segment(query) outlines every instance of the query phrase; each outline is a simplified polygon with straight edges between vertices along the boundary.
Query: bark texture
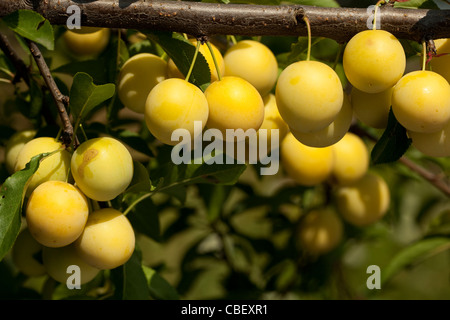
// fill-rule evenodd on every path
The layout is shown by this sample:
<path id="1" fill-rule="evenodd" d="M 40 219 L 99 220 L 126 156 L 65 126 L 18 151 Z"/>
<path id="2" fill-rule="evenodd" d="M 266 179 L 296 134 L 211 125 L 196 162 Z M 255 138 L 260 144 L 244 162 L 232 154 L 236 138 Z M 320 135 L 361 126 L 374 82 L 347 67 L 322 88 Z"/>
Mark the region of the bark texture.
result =
<path id="1" fill-rule="evenodd" d="M 304 36 L 308 33 L 303 19 L 305 15 L 310 19 L 312 35 L 330 38 L 342 42 L 349 40 L 354 34 L 367 29 L 367 22 L 371 15 L 365 8 L 329 8 L 295 5 L 282 5 L 278 6 L 235 4 L 221 4 L 178 1 L 122 0 L 0 0 L 0 17 L 19 9 L 30 9 L 36 11 L 49 20 L 52 24 L 65 25 L 69 16 L 66 9 L 72 5 L 77 5 L 81 10 L 81 25 L 87 26 L 148 30 L 157 30 L 182 32 L 196 37 L 217 35 L 280 36 Z M 450 37 L 450 10 L 406 9 L 398 9 L 390 7 L 383 7 L 378 11 L 382 29 L 390 32 L 398 38 L 419 41 L 427 38 L 432 39 Z"/>

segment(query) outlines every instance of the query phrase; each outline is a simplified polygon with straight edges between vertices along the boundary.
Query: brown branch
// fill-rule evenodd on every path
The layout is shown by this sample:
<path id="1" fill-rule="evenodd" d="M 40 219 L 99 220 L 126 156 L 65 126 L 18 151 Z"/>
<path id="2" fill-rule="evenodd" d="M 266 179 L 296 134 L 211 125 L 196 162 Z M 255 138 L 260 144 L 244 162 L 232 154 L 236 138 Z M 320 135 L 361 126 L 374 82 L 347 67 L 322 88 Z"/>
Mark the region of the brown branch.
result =
<path id="1" fill-rule="evenodd" d="M 0 17 L 20 9 L 28 9 L 36 11 L 49 20 L 52 24 L 65 25 L 70 15 L 66 11 L 69 6 L 76 5 L 81 9 L 81 25 L 86 26 L 147 30 L 160 30 L 182 32 L 196 37 L 217 35 L 278 36 L 304 36 L 308 33 L 302 17 L 307 16 L 310 21 L 313 36 L 325 37 L 344 42 L 360 31 L 367 30 L 367 22 L 371 14 L 364 8 L 330 8 L 296 5 L 284 5 L 274 6 L 268 5 L 222 4 L 181 1 L 109 0 L 83 1 L 59 0 L 0 0 Z M 378 16 L 381 22 L 381 28 L 392 33 L 399 38 L 420 41 L 427 36 L 434 39 L 447 37 L 450 33 L 450 10 L 403 9 L 386 6 L 380 9 Z"/>
<path id="2" fill-rule="evenodd" d="M 450 197 L 450 185 L 447 181 L 443 175 L 434 173 L 428 170 L 417 164 L 405 156 L 402 156 L 398 161 L 407 167 L 414 172 L 418 174 L 424 179 L 430 183 L 435 187 L 446 195 Z M 349 130 L 360 136 L 366 137 L 374 142 L 378 141 L 377 137 L 371 134 L 357 125 L 353 125 Z"/>
<path id="3" fill-rule="evenodd" d="M 16 73 L 12 81 L 12 85 L 20 81 L 22 78 L 29 88 L 31 80 L 30 76 L 31 70 L 19 56 L 11 44 L 8 38 L 5 34 L 0 33 L 0 49 L 4 52 L 6 56 L 12 63 L 16 69 Z M 42 109 L 42 115 L 49 124 L 57 124 L 53 118 L 49 109 L 45 103 Z"/>
<path id="4" fill-rule="evenodd" d="M 450 184 L 445 182 L 442 175 L 436 174 L 425 169 L 409 159 L 407 157 L 403 156 L 399 160 L 402 164 L 406 166 L 413 171 L 417 173 L 432 184 L 437 188 L 450 197 Z"/>
<path id="5" fill-rule="evenodd" d="M 19 56 L 14 50 L 11 45 L 7 36 L 1 33 L 0 34 L 0 48 L 11 62 L 16 70 L 16 74 L 12 82 L 14 84 L 18 82 L 22 78 L 28 86 L 30 84 L 30 80 L 29 75 L 30 70 Z"/>
<path id="6" fill-rule="evenodd" d="M 58 109 L 59 115 L 63 125 L 63 129 L 61 137 L 63 143 L 66 147 L 70 146 L 74 137 L 74 131 L 69 117 L 66 109 L 67 97 L 62 94 L 59 89 L 40 50 L 34 42 L 27 40 L 30 51 L 36 63 L 41 74 L 48 89 L 49 89 Z"/>

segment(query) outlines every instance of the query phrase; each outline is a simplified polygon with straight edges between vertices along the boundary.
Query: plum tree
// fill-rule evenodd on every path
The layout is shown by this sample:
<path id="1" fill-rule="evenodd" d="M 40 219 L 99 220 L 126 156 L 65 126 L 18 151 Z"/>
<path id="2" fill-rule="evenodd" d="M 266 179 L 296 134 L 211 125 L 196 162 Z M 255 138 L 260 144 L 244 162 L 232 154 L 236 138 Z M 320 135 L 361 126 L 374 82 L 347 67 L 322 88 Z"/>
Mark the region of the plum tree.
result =
<path id="1" fill-rule="evenodd" d="M 18 270 L 28 276 L 33 277 L 41 276 L 46 274 L 46 269 L 42 262 L 37 259 L 37 255 L 41 254 L 43 249 L 43 245 L 37 241 L 31 234 L 27 227 L 21 231 L 16 240 L 13 247 L 12 252 L 12 259 L 15 266 Z"/>
<path id="2" fill-rule="evenodd" d="M 450 119 L 450 85 L 447 80 L 437 73 L 426 70 L 421 71 L 415 71 L 407 74 L 401 78 L 395 86 L 392 95 L 392 110 L 396 118 L 406 129 L 414 132 L 427 133 L 431 133 L 439 131 L 443 129 Z"/>
<path id="3" fill-rule="evenodd" d="M 163 143 L 169 145 L 174 145 L 179 142 L 172 139 L 172 133 L 177 129 L 183 128 L 189 131 L 193 139 L 195 138 L 194 129 L 194 121 L 200 121 L 203 129 L 206 125 L 210 111 L 206 97 L 200 89 L 194 85 L 182 79 L 171 78 L 162 82 L 155 86 L 148 96 L 145 107 L 145 120 L 147 127 L 152 134 Z"/>
<path id="4" fill-rule="evenodd" d="M 226 76 L 212 83 L 204 92 L 209 108 L 209 116 L 205 127 L 219 129 L 225 139 L 227 129 L 236 130 L 241 129 L 244 131 L 251 129 L 258 130 L 263 122 L 264 118 L 264 103 L 261 96 L 254 86 L 247 81 L 239 77 L 231 76 Z"/>
<path id="5" fill-rule="evenodd" d="M 26 210 L 26 219 L 28 228 L 32 236 L 41 244 L 48 247 L 60 247 L 65 246 L 73 242 L 79 237 L 83 230 L 87 220 L 89 212 L 89 205 L 87 200 L 83 193 L 77 188 L 71 184 L 61 181 L 47 181 L 38 186 L 31 194 L 27 203 Z"/>
<path id="6" fill-rule="evenodd" d="M 330 125 L 318 131 L 310 132 L 306 132 L 298 131 L 294 129 L 290 128 L 290 130 L 297 140 L 308 146 L 313 147 L 325 147 L 333 145 L 342 139 L 348 131 L 351 125 L 353 118 L 353 109 L 348 97 L 344 95 L 343 105 L 337 116 Z"/>
<path id="7" fill-rule="evenodd" d="M 389 209 L 390 201 L 390 193 L 389 188 L 385 180 L 379 175 L 373 172 L 369 171 L 366 175 L 352 183 L 344 186 L 340 186 L 335 190 L 336 204 L 339 212 L 344 219 L 351 224 L 360 227 L 364 227 L 373 224 L 383 218 Z"/>
<path id="8" fill-rule="evenodd" d="M 332 176 L 335 182 L 341 185 L 344 185 L 352 183 L 363 177 L 366 173 L 369 167 L 370 156 L 366 145 L 360 137 L 348 131 L 341 140 L 331 146 L 334 156 L 334 164 L 332 170 Z"/>
<path id="9" fill-rule="evenodd" d="M 336 248 L 342 241 L 344 237 L 344 227 L 341 219 L 334 209 L 328 208 L 320 208 L 309 211 L 302 219 L 299 226 L 297 237 L 301 248 L 311 255 L 322 255 L 327 253 Z"/>
<path id="10" fill-rule="evenodd" d="M 70 162 L 71 154 L 63 147 L 62 143 L 51 137 L 38 137 L 31 140 L 24 145 L 18 153 L 14 169 L 16 171 L 23 170 L 32 157 L 44 153 L 50 153 L 56 151 L 55 153 L 43 159 L 38 169 L 34 174 L 28 185 L 26 193 L 28 197 L 34 189 L 42 183 L 50 180 L 67 181 L 69 177 Z"/>
<path id="11" fill-rule="evenodd" d="M 95 211 L 90 214 L 82 235 L 76 241 L 74 245 L 79 256 L 93 267 L 100 269 L 113 269 L 127 262 L 134 250 L 135 246 L 135 235 L 134 230 L 128 219 L 119 211 L 112 208 L 106 208 Z"/>
<path id="12" fill-rule="evenodd" d="M 276 87 L 276 99 L 280 114 L 291 129 L 302 132 L 312 132 L 321 130 L 330 125 L 336 118 L 342 107 L 344 96 L 342 85 L 338 76 L 332 68 L 322 62 L 316 61 L 300 61 L 292 64 L 285 68 L 280 75 Z M 324 94 L 323 88 L 328 88 Z"/>
<path id="13" fill-rule="evenodd" d="M 167 78 L 167 62 L 160 57 L 156 55 L 148 53 L 139 53 L 127 60 L 122 67 L 119 75 L 118 86 L 118 95 L 124 106 L 138 113 L 144 114 L 146 101 L 149 94 L 153 87 Z"/>
<path id="14" fill-rule="evenodd" d="M 272 51 L 265 45 L 258 41 L 252 40 L 243 40 L 238 42 L 227 50 L 223 57 L 225 68 L 225 75 L 241 77 L 251 83 L 260 93 L 264 97 L 275 85 L 278 75 L 278 63 Z"/>
<path id="15" fill-rule="evenodd" d="M 75 266 L 79 267 L 80 281 L 80 285 L 87 283 L 95 278 L 99 274 L 100 270 L 86 263 L 77 253 L 73 244 L 62 247 L 54 248 L 44 246 L 42 255 L 43 257 L 43 263 L 49 276 L 58 282 L 66 284 L 67 281 L 70 276 L 68 269 L 69 266 Z"/>
<path id="16" fill-rule="evenodd" d="M 350 83 L 359 90 L 369 93 L 378 93 L 394 86 L 404 73 L 406 65 L 406 56 L 403 47 L 397 38 L 387 31 L 381 30 L 365 30 L 357 34 L 350 39 L 345 48 L 343 58 L 343 65 L 345 73 Z"/>
<path id="17" fill-rule="evenodd" d="M 84 142 L 76 149 L 72 156 L 70 164 L 72 174 L 76 184 L 85 195 L 91 199 L 98 201 L 108 201 L 113 199 L 123 192 L 129 185 L 133 176 L 133 160 L 130 153 L 123 143 L 116 139 L 109 137 L 98 137 Z"/>
<path id="18" fill-rule="evenodd" d="M 414 84 L 413 72 L 444 74 L 448 49 L 437 38 L 448 35 L 448 11 L 435 9 L 445 1 L 378 1 L 382 15 L 378 20 L 365 8 L 370 0 L 266 1 L 209 1 L 30 1 L 0 0 L 0 188 L 0 298 L 39 299 L 146 299 L 379 299 L 396 297 L 447 298 L 449 288 L 430 285 L 431 291 L 411 285 L 417 275 L 431 284 L 446 276 L 444 249 L 448 248 L 449 142 L 449 121 L 444 113 L 448 93 L 434 92 L 426 102 L 422 91 L 434 91 L 435 80 L 401 93 L 401 86 Z M 396 102 L 422 121 L 441 122 L 428 132 L 416 132 L 395 111 Z M 383 290 L 371 290 L 367 265 L 381 265 Z M 52 146 L 29 151 L 16 172 L 19 156 L 38 137 L 47 137 Z M 66 30 L 78 17 L 65 10 L 71 2 L 81 8 L 79 23 L 91 26 L 70 32 Z M 29 182 L 41 175 L 48 162 L 52 171 L 65 167 L 60 177 L 47 175 L 34 188 Z M 401 266 L 413 266 L 430 256 L 434 260 L 394 279 Z M 83 288 L 73 291 L 69 281 L 76 280 L 76 266 L 80 267 Z M 17 140 L 14 133 L 30 129 L 36 133 Z M 373 30 L 365 31 L 373 16 Z M 439 52 L 434 56 L 433 39 Z"/>
<path id="19" fill-rule="evenodd" d="M 334 155 L 331 147 L 317 148 L 306 146 L 297 140 L 292 133 L 288 133 L 282 141 L 281 146 L 280 154 L 282 166 L 288 175 L 289 176 L 300 185 L 309 186 L 320 184 L 328 179 L 332 171 L 334 163 Z"/>

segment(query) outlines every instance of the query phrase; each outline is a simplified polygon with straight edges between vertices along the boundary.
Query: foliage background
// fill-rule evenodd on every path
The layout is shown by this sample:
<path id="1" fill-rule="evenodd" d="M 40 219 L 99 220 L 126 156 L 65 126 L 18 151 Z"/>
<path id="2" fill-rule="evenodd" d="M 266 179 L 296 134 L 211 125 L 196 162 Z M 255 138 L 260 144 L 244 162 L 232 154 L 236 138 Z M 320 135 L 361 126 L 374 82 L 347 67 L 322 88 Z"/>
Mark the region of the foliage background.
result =
<path id="1" fill-rule="evenodd" d="M 379 164 L 370 167 L 386 179 L 391 190 L 391 208 L 383 220 L 368 228 L 356 228 L 345 224 L 345 242 L 328 254 L 313 260 L 304 255 L 296 243 L 296 230 L 303 214 L 307 209 L 323 202 L 326 186 L 307 188 L 296 186 L 282 170 L 275 176 L 259 177 L 254 166 L 213 167 L 171 166 L 166 160 L 171 149 L 157 144 L 147 131 L 141 117 L 124 109 L 117 97 L 106 98 L 82 114 L 85 131 L 89 138 L 106 133 L 121 139 L 132 149 L 136 162 L 136 173 L 132 186 L 124 196 L 114 200 L 113 205 L 123 209 L 152 187 L 159 191 L 136 207 L 128 215 L 138 233 L 138 250 L 127 265 L 101 275 L 80 291 L 72 292 L 44 277 L 28 279 L 16 271 L 8 254 L 0 263 L 0 297 L 6 299 L 44 298 L 197 299 L 448 299 L 450 295 L 449 277 L 450 263 L 450 203 L 448 198 L 398 162 Z M 129 30 L 125 39 L 112 32 L 109 47 L 95 60 L 82 60 L 72 55 L 61 41 L 62 27 L 54 26 L 55 50 L 43 50 L 61 90 L 66 95 L 75 94 L 69 87 L 76 82 L 80 91 L 116 82 L 118 68 L 129 57 L 140 52 L 177 54 L 178 43 L 167 35 L 155 33 L 150 35 L 153 41 L 124 42 L 136 32 Z M 39 135 L 57 135 L 58 123 L 49 123 L 40 115 L 47 114 L 56 119 L 53 101 L 45 90 L 21 88 L 18 92 L 12 85 L 0 83 L 0 128 L 2 149 L 13 132 L 29 128 L 39 128 Z M 290 63 L 305 57 L 305 38 L 287 37 L 264 37 L 256 38 L 269 46 L 276 55 L 281 69 Z M 320 39 L 313 48 L 312 57 L 332 65 L 337 62 L 336 69 L 345 84 L 346 80 L 342 69 L 339 44 L 330 39 Z M 431 170 L 449 175 L 450 159 L 430 159 L 409 147 L 407 156 Z M 365 7 L 377 1 L 355 0 L 299 0 L 289 2 L 325 6 Z M 388 274 L 380 290 L 367 290 L 367 267 L 374 264 L 380 266 L 383 275 Z M 437 8 L 436 2 L 444 8 L 445 2 L 421 0 L 402 3 L 414 7 Z M 421 51 L 415 43 L 403 42 L 408 56 Z M 19 37 L 15 44 L 25 61 L 31 60 Z M 8 71 L 14 69 L 0 51 L 0 66 Z M 277 0 L 245 1 L 257 4 L 280 4 Z M 1 182 L 9 176 L 3 164 L 0 173 Z M 203 179 L 205 171 L 221 185 Z M 196 75 L 201 79 L 203 72 L 200 65 Z M 365 139 L 370 150 L 374 143 Z M 217 44 L 223 44 L 225 39 L 217 38 Z M 372 130 L 379 137 L 383 132 Z"/>

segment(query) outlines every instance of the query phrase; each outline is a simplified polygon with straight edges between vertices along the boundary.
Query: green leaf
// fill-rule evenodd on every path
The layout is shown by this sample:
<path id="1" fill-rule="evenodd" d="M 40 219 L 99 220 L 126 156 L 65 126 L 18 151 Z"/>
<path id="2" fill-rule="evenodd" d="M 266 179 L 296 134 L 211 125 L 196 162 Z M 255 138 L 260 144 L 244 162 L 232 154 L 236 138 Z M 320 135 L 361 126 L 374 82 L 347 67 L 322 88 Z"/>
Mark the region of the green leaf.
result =
<path id="1" fill-rule="evenodd" d="M 77 123 L 81 123 L 82 119 L 97 106 L 114 96 L 115 90 L 115 85 L 111 83 L 102 85 L 95 85 L 91 76 L 85 73 L 77 73 L 74 78 L 70 93 L 70 103 L 69 105 L 71 112 Z"/>
<path id="2" fill-rule="evenodd" d="M 20 230 L 21 222 L 21 214 L 25 191 L 29 180 L 38 169 L 40 160 L 49 155 L 49 153 L 45 153 L 33 157 L 23 170 L 18 171 L 6 179 L 0 190 L 0 262 L 12 247 Z"/>
<path id="3" fill-rule="evenodd" d="M 102 72 L 107 75 L 108 82 L 115 82 L 122 66 L 129 58 L 129 54 L 127 46 L 123 40 L 119 38 L 114 37 L 102 54 L 99 58 L 104 60 L 106 63 L 105 68 L 107 69 Z"/>
<path id="4" fill-rule="evenodd" d="M 124 192 L 123 199 L 123 203 L 128 207 L 134 205 L 132 209 L 127 214 L 127 216 L 134 228 L 137 232 L 144 234 L 156 241 L 161 241 L 159 217 L 158 211 L 151 198 L 154 188 L 151 183 L 148 172 L 144 165 L 137 161 L 134 161 L 134 174 L 129 188 Z"/>
<path id="5" fill-rule="evenodd" d="M 37 43 L 49 50 L 54 50 L 54 36 L 53 29 L 49 21 L 36 12 L 29 10 L 19 10 L 14 12 L 3 18 L 3 20 L 8 26 L 11 29 L 21 36 Z"/>
<path id="6" fill-rule="evenodd" d="M 176 164 L 169 162 L 159 168 L 158 172 L 154 171 L 153 178 L 156 179 L 163 178 L 163 183 L 159 191 L 163 191 L 166 192 L 171 189 L 194 184 L 216 184 L 231 185 L 235 184 L 242 173 L 243 173 L 247 166 L 244 164 L 208 164 L 204 163 L 200 164 L 196 164 L 195 163 L 174 165 Z"/>
<path id="7" fill-rule="evenodd" d="M 391 109 L 389 114 L 388 123 L 386 128 L 378 142 L 374 146 L 371 153 L 371 157 L 373 164 L 377 164 L 393 162 L 397 161 L 408 149 L 411 143 L 411 139 L 408 138 L 406 130 L 396 119 Z"/>
<path id="8" fill-rule="evenodd" d="M 397 274 L 402 270 L 414 264 L 416 264 L 431 255 L 450 249 L 450 238 L 445 238 L 439 237 L 437 238 L 430 238 L 419 241 L 407 247 L 399 252 L 390 262 L 387 267 L 383 268 L 381 274 L 381 282 L 382 286 L 390 280 L 393 276 Z"/>
<path id="9" fill-rule="evenodd" d="M 119 130 L 113 132 L 113 135 L 120 140 L 135 150 L 140 152 L 148 156 L 152 157 L 154 156 L 153 152 L 149 147 L 145 139 L 143 139 L 140 135 L 135 132 L 128 130 Z"/>
<path id="10" fill-rule="evenodd" d="M 398 1 L 394 3 L 394 7 L 399 8 L 418 9 L 418 8 L 425 9 L 439 9 L 439 8 L 434 1 L 430 0 L 412 0 L 408 1 L 404 1 L 400 2 Z"/>
<path id="11" fill-rule="evenodd" d="M 146 266 L 142 266 L 147 282 L 150 293 L 153 298 L 160 300 L 178 300 L 179 298 L 178 292 L 162 277 L 152 268 Z"/>
<path id="12" fill-rule="evenodd" d="M 107 72 L 105 74 L 106 63 L 107 65 L 105 58 L 99 58 L 96 60 L 88 60 L 76 61 L 65 64 L 58 67 L 52 70 L 53 73 L 59 73 L 68 74 L 73 76 L 80 72 L 86 73 L 90 75 L 95 83 L 100 84 L 104 84 L 108 82 Z"/>
<path id="13" fill-rule="evenodd" d="M 138 161 L 133 161 L 133 168 L 134 168 L 132 180 L 128 188 L 124 193 L 124 198 L 129 194 L 133 193 L 150 192 L 152 189 L 151 181 L 150 180 L 148 171 L 142 163 Z"/>
<path id="14" fill-rule="evenodd" d="M 222 212 L 225 203 L 229 195 L 232 190 L 232 186 L 220 185 L 216 185 L 212 186 L 208 185 L 199 185 L 199 191 L 203 196 L 202 198 L 204 199 L 207 211 L 207 216 L 209 221 L 213 221 L 217 220 Z"/>
<path id="15" fill-rule="evenodd" d="M 149 300 L 150 296 L 145 273 L 144 272 L 141 263 L 141 255 L 139 251 L 135 250 L 129 260 L 123 265 L 110 271 L 116 288 L 116 295 L 118 299 L 127 300 Z"/>
<path id="16" fill-rule="evenodd" d="M 188 150 L 176 149 L 178 147 L 165 146 L 159 150 L 158 156 L 150 167 L 150 175 L 153 181 L 158 181 L 158 186 L 155 187 L 154 192 L 163 192 L 174 197 L 184 204 L 186 197 L 186 190 L 188 186 L 195 184 L 213 184 L 234 185 L 246 168 L 246 164 L 242 164 L 233 159 L 224 152 L 212 158 L 211 154 L 196 154 L 201 148 L 200 146 L 189 154 L 183 154 L 183 159 L 181 163 L 175 164 L 172 159 L 172 153 L 176 154 L 179 150 L 180 155 L 184 152 L 188 152 Z M 217 150 L 211 152 L 221 152 Z M 189 159 L 184 157 L 188 155 Z M 223 164 L 219 163 L 221 160 Z"/>
<path id="17" fill-rule="evenodd" d="M 299 60 L 303 60 L 306 58 L 306 54 L 308 46 L 308 38 L 306 37 L 298 37 L 298 41 L 295 43 L 291 44 L 291 49 L 287 56 L 288 65 Z M 314 48 L 316 44 L 320 43 L 321 41 L 325 40 L 325 38 L 319 37 L 314 37 L 313 36 L 311 45 Z"/>
<path id="18" fill-rule="evenodd" d="M 41 89 L 35 80 L 31 79 L 30 82 L 30 100 L 31 98 L 29 109 L 29 117 L 34 119 L 38 119 L 41 115 L 41 111 L 43 104 L 43 94 Z"/>
<path id="19" fill-rule="evenodd" d="M 191 63 L 193 60 L 196 48 L 189 42 L 175 33 L 159 32 L 147 33 L 148 37 L 159 44 L 162 48 L 173 61 L 183 75 L 187 75 L 190 68 Z M 192 72 L 189 81 L 198 87 L 203 88 L 209 84 L 211 80 L 211 73 L 207 62 L 203 55 L 200 52 L 197 56 L 195 64 Z"/>
<path id="20" fill-rule="evenodd" d="M 156 242 L 160 242 L 161 240 L 160 221 L 159 220 L 158 209 L 155 205 L 150 197 L 148 197 L 138 203 L 133 208 L 127 215 L 129 220 L 136 232 L 143 234 L 156 241 Z M 128 195 L 127 200 L 129 201 L 129 205 L 142 196 L 146 194 L 140 194 Z"/>
<path id="21" fill-rule="evenodd" d="M 15 74 L 11 71 L 15 69 L 14 68 L 11 63 L 9 59 L 7 58 L 3 52 L 4 51 L 0 51 L 0 75 L 5 78 L 6 78 L 12 74 Z"/>
<path id="22" fill-rule="evenodd" d="M 161 182 L 161 186 L 154 191 L 159 192 L 163 192 L 179 200 L 181 204 L 185 204 L 187 193 L 187 189 L 190 185 L 201 184 L 234 185 L 240 176 L 245 170 L 246 166 L 245 164 L 215 164 L 211 165 L 205 164 L 201 165 L 193 164 L 184 165 L 186 164 L 175 165 L 172 163 L 167 163 L 159 168 L 158 172 L 153 172 L 153 178 L 159 179 Z"/>
<path id="23" fill-rule="evenodd" d="M 128 49 L 130 54 L 128 55 L 133 56 L 140 53 L 151 53 L 155 54 L 155 50 L 154 47 L 151 42 L 147 39 L 146 39 L 131 44 Z"/>

